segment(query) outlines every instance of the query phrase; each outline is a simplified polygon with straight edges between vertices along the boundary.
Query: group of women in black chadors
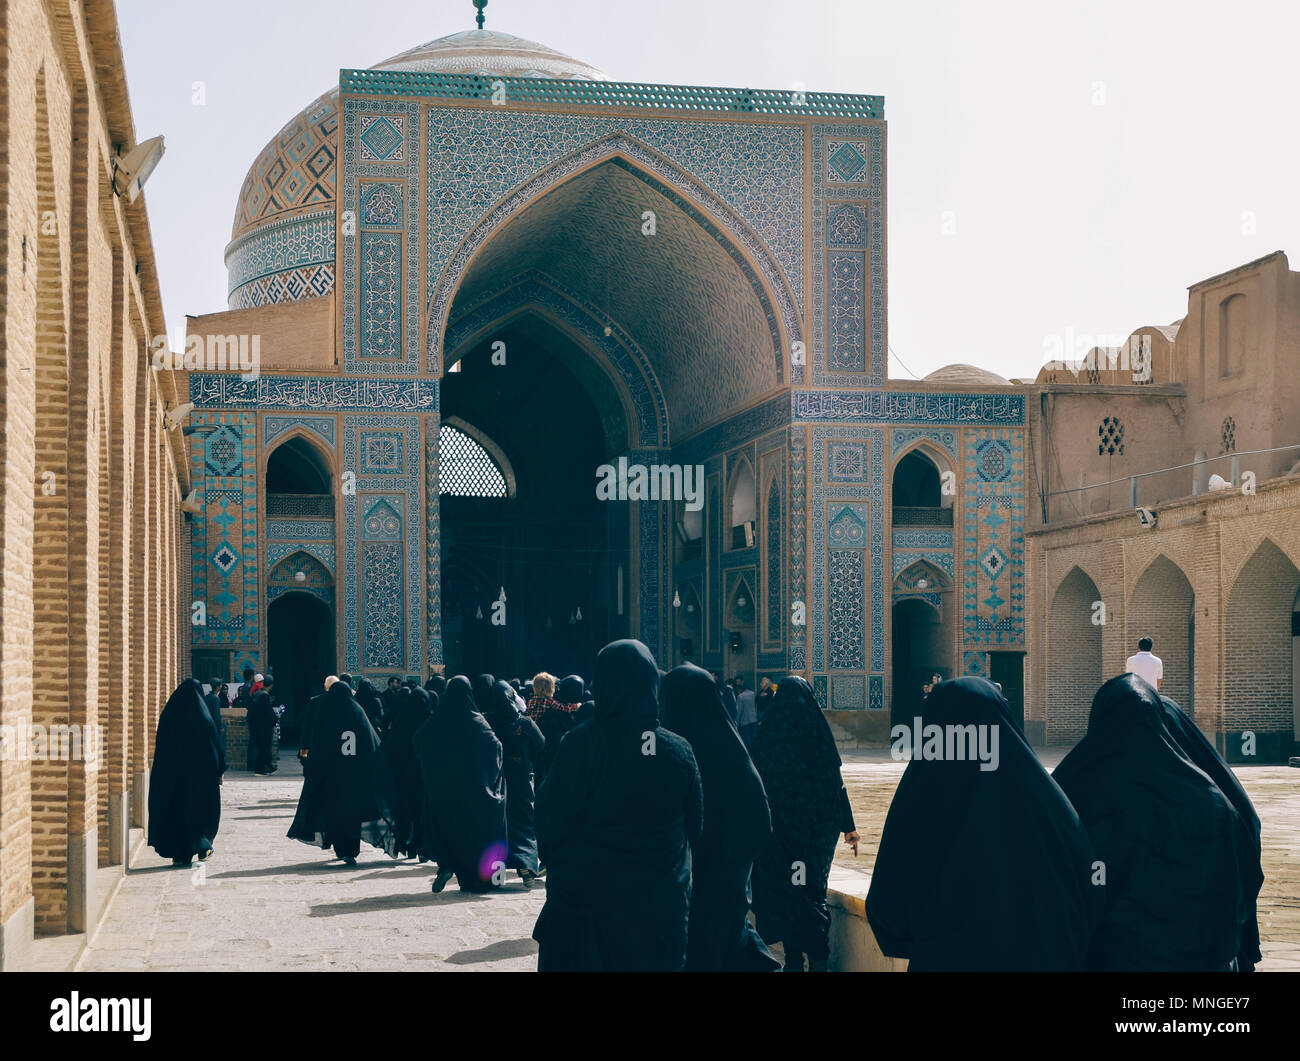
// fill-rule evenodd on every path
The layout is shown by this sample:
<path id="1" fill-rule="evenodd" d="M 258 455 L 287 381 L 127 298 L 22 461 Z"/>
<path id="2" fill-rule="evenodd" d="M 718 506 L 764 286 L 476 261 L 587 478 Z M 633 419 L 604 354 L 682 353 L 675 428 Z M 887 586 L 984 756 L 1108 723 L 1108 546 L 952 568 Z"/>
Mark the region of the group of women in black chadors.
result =
<path id="1" fill-rule="evenodd" d="M 799 677 L 782 678 L 746 753 L 714 678 L 689 663 L 664 676 L 639 641 L 618 641 L 596 658 L 593 703 L 576 675 L 562 681 L 538 729 L 513 687 L 484 675 L 377 693 L 365 682 L 334 681 L 313 703 L 304 758 L 305 782 L 290 836 L 327 848 L 354 863 L 362 838 L 391 854 L 437 863 L 434 892 L 456 878 L 462 891 L 500 889 L 510 868 L 528 885 L 545 873 L 547 897 L 534 929 L 540 970 L 773 970 L 781 966 L 766 944 L 783 943 L 786 971 L 825 969 L 828 953 L 827 881 L 838 835 L 858 842 L 835 741 L 810 687 Z M 866 903 L 867 919 L 884 954 L 908 959 L 910 970 L 1250 970 L 1261 959 L 1255 905 L 1262 881 L 1259 817 L 1231 769 L 1182 710 L 1133 674 L 1107 681 L 1094 698 L 1087 734 L 1050 775 L 1042 768 L 995 685 L 977 677 L 941 682 L 921 708 L 924 725 L 997 727 L 1000 759 L 991 771 L 975 759 L 916 759 L 908 764 L 889 809 Z M 196 680 L 179 686 L 160 717 L 150 791 L 150 845 L 179 864 L 210 856 L 220 817 L 221 741 Z"/>
<path id="2" fill-rule="evenodd" d="M 1094 698 L 1086 734 L 1049 776 L 1025 740 L 996 687 L 981 678 L 963 678 L 938 684 L 922 706 L 924 725 L 998 727 L 1000 756 L 996 769 L 983 770 L 978 760 L 914 759 L 907 766 L 888 813 L 865 909 L 884 954 L 909 959 L 910 970 L 1252 971 L 1260 958 L 1256 903 L 1262 882 L 1260 820 L 1233 771 L 1182 710 L 1133 673 L 1106 681 Z"/>

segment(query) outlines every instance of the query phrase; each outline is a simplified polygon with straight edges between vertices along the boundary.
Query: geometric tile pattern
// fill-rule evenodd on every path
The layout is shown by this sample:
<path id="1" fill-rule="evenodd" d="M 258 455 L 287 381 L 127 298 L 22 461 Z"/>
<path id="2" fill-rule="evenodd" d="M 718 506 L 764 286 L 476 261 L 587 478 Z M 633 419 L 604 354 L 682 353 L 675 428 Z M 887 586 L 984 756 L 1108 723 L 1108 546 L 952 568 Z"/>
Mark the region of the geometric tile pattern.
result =
<path id="1" fill-rule="evenodd" d="M 867 475 L 867 446 L 863 444 L 836 443 L 830 447 L 827 474 L 828 481 L 851 483 L 864 482 Z"/>
<path id="2" fill-rule="evenodd" d="M 231 292 L 228 299 L 228 310 L 239 310 L 255 308 L 265 305 L 327 295 L 334 289 L 334 265 L 330 263 L 297 267 L 252 280 Z"/>
<path id="3" fill-rule="evenodd" d="M 402 546 L 400 542 L 388 543 L 367 543 L 363 546 L 361 573 L 366 595 L 362 624 L 362 666 L 366 668 L 402 668 L 403 599 Z"/>
<path id="4" fill-rule="evenodd" d="M 1024 478 L 1023 431 L 984 429 L 965 432 L 965 474 L 963 567 L 965 580 L 963 603 L 964 641 L 971 651 L 986 647 L 1024 644 Z"/>
<path id="5" fill-rule="evenodd" d="M 255 414 L 196 410 L 192 415 L 194 426 L 215 426 L 217 430 L 205 433 L 202 445 L 191 447 L 191 473 L 204 505 L 204 515 L 191 523 L 191 572 L 193 600 L 206 603 L 206 625 L 191 627 L 191 644 L 207 646 L 257 645 L 259 639 L 258 546 L 254 468 Z"/>
<path id="6" fill-rule="evenodd" d="M 892 555 L 893 578 L 897 581 L 901 572 L 920 561 L 947 574 L 950 581 L 955 578 L 954 558 L 951 551 L 943 552 L 905 552 L 895 550 Z"/>
<path id="7" fill-rule="evenodd" d="M 242 287 L 259 280 L 279 276 L 281 283 L 276 290 L 278 297 L 267 297 L 264 302 L 279 302 L 289 298 L 312 297 L 320 292 L 312 289 L 303 290 L 286 275 L 295 270 L 304 270 L 307 277 L 314 276 L 317 269 L 325 268 L 332 279 L 335 251 L 335 215 L 333 210 L 322 210 L 262 225 L 233 241 L 227 251 L 228 291 L 232 300 Z"/>
<path id="8" fill-rule="evenodd" d="M 812 429 L 811 461 L 808 473 L 812 495 L 812 540 L 808 551 L 812 569 L 812 588 L 808 611 L 811 628 L 811 669 L 815 679 L 831 669 L 854 669 L 883 674 L 885 606 L 884 560 L 886 549 L 883 499 L 885 435 L 883 428 L 842 425 L 818 425 Z M 866 447 L 866 475 L 855 482 L 837 482 L 830 478 L 831 454 L 847 444 Z M 863 565 L 860 573 L 846 552 L 854 552 Z M 834 628 L 847 624 L 849 629 Z"/>
<path id="9" fill-rule="evenodd" d="M 797 306 L 802 310 L 804 223 L 804 134 L 802 125 L 746 122 L 673 120 L 595 115 L 561 115 L 474 108 L 430 108 L 428 115 L 429 164 L 428 215 L 430 222 L 427 282 L 434 284 L 458 243 L 502 196 L 545 168 L 614 132 L 640 141 L 689 174 L 731 207 L 772 253 L 793 290 Z"/>
<path id="10" fill-rule="evenodd" d="M 269 541 L 266 546 L 266 569 L 271 570 L 284 559 L 297 553 L 301 553 L 312 557 L 319 562 L 331 575 L 331 584 L 336 565 L 334 541 L 327 542 L 313 541 L 304 542 L 282 541 Z"/>
<path id="11" fill-rule="evenodd" d="M 892 534 L 894 551 L 910 549 L 942 549 L 951 550 L 954 545 L 954 532 L 950 529 L 908 529 L 895 529 Z"/>
<path id="12" fill-rule="evenodd" d="M 866 141 L 846 141 L 828 140 L 825 147 L 826 157 L 826 178 L 828 182 L 848 184 L 866 184 L 869 173 L 867 159 L 871 151 Z"/>
<path id="13" fill-rule="evenodd" d="M 284 432 L 296 427 L 300 427 L 325 441 L 332 450 L 335 446 L 336 420 L 332 417 L 277 416 L 269 415 L 263 418 L 263 448 L 268 447 L 272 441 Z"/>
<path id="14" fill-rule="evenodd" d="M 351 376 L 380 375 L 390 371 L 418 375 L 420 366 L 419 336 L 421 329 L 419 198 L 423 176 L 418 103 L 366 99 L 346 101 L 342 112 L 343 191 L 338 209 L 352 212 L 362 224 L 355 238 L 344 238 L 340 257 L 342 318 L 341 339 L 344 372 Z M 361 188 L 385 187 L 397 201 L 395 208 L 401 227 L 391 226 L 392 210 L 386 207 L 366 213 L 361 204 Z M 382 181 L 383 185 L 367 183 L 368 179 Z"/>
<path id="15" fill-rule="evenodd" d="M 855 675 L 836 675 L 831 677 L 830 685 L 831 693 L 830 699 L 836 710 L 861 710 L 867 708 L 866 681 L 865 676 Z"/>
<path id="16" fill-rule="evenodd" d="M 886 336 L 885 305 L 884 126 L 818 122 L 812 124 L 811 255 L 812 306 L 809 313 L 810 337 L 804 374 L 793 376 L 796 384 L 808 379 L 815 386 L 877 386 L 884 382 Z M 857 247 L 862 253 L 853 262 L 833 248 Z"/>
<path id="17" fill-rule="evenodd" d="M 919 439 L 926 439 L 939 443 L 952 457 L 956 457 L 956 431 L 952 430 L 918 429 L 899 429 L 890 432 L 891 452 L 891 458 L 897 455 L 900 449 Z"/>
<path id="18" fill-rule="evenodd" d="M 335 542 L 335 529 L 333 520 L 290 519 L 264 520 L 263 527 L 265 537 L 269 540 L 291 540 L 303 542 Z"/>
<path id="19" fill-rule="evenodd" d="M 425 637 L 423 616 L 425 515 L 421 507 L 424 484 L 423 451 L 419 416 L 349 415 L 343 417 L 343 469 L 355 472 L 355 491 L 344 495 L 342 573 L 345 668 L 354 673 L 362 669 L 397 669 L 419 674 L 424 668 Z"/>
<path id="20" fill-rule="evenodd" d="M 783 555 L 783 542 L 784 534 L 779 473 L 770 482 L 767 500 L 765 539 L 766 556 L 765 560 L 766 606 L 765 640 L 780 643 L 785 619 L 782 597 L 782 582 L 784 574 Z"/>
<path id="21" fill-rule="evenodd" d="M 403 520 L 401 514 L 403 498 L 399 495 L 378 498 L 367 496 L 363 506 L 362 541 L 398 541 L 402 540 Z"/>
<path id="22" fill-rule="evenodd" d="M 361 184 L 360 197 L 360 224 L 367 227 L 388 228 L 399 228 L 403 227 L 404 206 L 403 201 L 404 189 L 400 183 L 367 181 Z"/>
<path id="23" fill-rule="evenodd" d="M 868 675 L 868 710 L 883 710 L 885 706 L 884 699 L 884 676 L 879 674 Z"/>
<path id="24" fill-rule="evenodd" d="M 807 594 L 806 579 L 807 544 L 805 534 L 806 513 L 805 504 L 806 478 L 806 462 L 805 433 L 803 428 L 790 428 L 789 433 L 790 490 L 789 495 L 789 580 L 791 601 L 801 601 L 805 606 L 805 624 L 790 626 L 790 648 L 789 665 L 791 673 L 800 674 L 806 671 L 808 664 L 806 647 L 808 623 L 811 619 L 814 607 Z"/>
<path id="25" fill-rule="evenodd" d="M 360 474 L 371 475 L 389 475 L 400 474 L 404 464 L 403 453 L 403 431 L 363 431 L 360 435 Z"/>
<path id="26" fill-rule="evenodd" d="M 400 162 L 404 160 L 405 116 L 368 114 L 359 116 L 359 131 L 360 161 L 365 162 Z"/>
<path id="27" fill-rule="evenodd" d="M 987 653 L 967 650 L 963 654 L 963 675 L 987 678 L 989 674 L 989 665 Z"/>
<path id="28" fill-rule="evenodd" d="M 371 360 L 401 361 L 402 356 L 401 331 L 401 235 L 361 231 L 361 282 L 360 331 L 361 357 Z"/>
<path id="29" fill-rule="evenodd" d="M 829 338 L 828 361 L 831 372 L 865 371 L 865 256 L 863 252 L 836 250 L 830 252 L 828 270 L 830 289 L 827 298 L 830 319 L 827 326 Z"/>
<path id="30" fill-rule="evenodd" d="M 250 169 L 239 196 L 239 205 L 232 229 L 232 240 L 237 239 L 256 224 L 269 218 L 332 202 L 336 197 L 335 137 L 338 123 L 338 88 L 332 87 L 282 128 L 261 153 Z"/>

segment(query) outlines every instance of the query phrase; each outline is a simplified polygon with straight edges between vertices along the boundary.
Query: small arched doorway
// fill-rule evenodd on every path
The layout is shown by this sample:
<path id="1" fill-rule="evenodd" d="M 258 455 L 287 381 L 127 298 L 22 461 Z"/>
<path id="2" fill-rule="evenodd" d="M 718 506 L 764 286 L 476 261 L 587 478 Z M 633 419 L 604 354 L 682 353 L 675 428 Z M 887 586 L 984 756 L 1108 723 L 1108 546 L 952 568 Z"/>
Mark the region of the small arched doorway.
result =
<path id="1" fill-rule="evenodd" d="M 282 740 L 299 737 L 299 725 L 308 700 L 323 690 L 324 677 L 336 672 L 337 662 L 333 578 L 328 568 L 307 551 L 299 550 L 277 563 L 268 576 L 267 639 L 267 668 L 275 679 L 276 700 L 287 707 L 282 722 Z"/>
<path id="2" fill-rule="evenodd" d="M 925 696 L 924 689 L 936 673 L 943 678 L 951 677 L 951 669 L 944 643 L 942 616 L 939 609 L 923 597 L 905 597 L 896 601 L 892 610 L 892 724 L 911 724 L 911 720 L 918 715 Z"/>
<path id="3" fill-rule="evenodd" d="M 282 723 L 282 740 L 300 737 L 299 726 L 307 700 L 323 690 L 324 677 L 336 671 L 333 611 L 329 604 L 308 592 L 290 591 L 274 599 L 268 607 L 268 661 L 276 682 L 277 700 L 287 707 Z"/>

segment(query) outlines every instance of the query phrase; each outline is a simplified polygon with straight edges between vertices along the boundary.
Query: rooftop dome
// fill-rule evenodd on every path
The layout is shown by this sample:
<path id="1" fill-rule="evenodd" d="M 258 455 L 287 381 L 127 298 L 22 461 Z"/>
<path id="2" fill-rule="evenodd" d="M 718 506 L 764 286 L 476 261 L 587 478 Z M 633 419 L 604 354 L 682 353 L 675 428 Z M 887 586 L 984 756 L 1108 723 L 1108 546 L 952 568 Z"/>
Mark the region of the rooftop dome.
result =
<path id="1" fill-rule="evenodd" d="M 955 386 L 1011 386 L 1010 381 L 988 370 L 967 364 L 955 363 L 940 368 L 924 377 L 924 382 Z"/>
<path id="2" fill-rule="evenodd" d="M 338 90 L 336 85 L 311 103 L 286 124 L 258 155 L 242 186 L 232 228 L 232 243 L 227 252 L 228 263 L 241 236 L 269 221 L 333 208 L 336 195 L 337 132 L 339 121 Z M 570 80 L 605 80 L 605 75 L 596 68 L 536 42 L 500 32 L 478 29 L 455 33 L 414 47 L 378 64 L 370 69 L 424 73 L 475 74 L 506 78 L 536 78 Z M 236 287 L 241 285 L 231 276 L 232 303 Z"/>

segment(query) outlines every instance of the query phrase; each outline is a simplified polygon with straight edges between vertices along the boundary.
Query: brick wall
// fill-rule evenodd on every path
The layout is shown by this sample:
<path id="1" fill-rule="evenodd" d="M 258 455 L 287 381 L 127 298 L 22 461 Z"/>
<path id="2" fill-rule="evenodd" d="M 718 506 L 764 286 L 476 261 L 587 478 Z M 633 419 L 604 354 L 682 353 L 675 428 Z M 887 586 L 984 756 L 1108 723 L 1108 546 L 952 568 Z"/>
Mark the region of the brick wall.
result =
<path id="1" fill-rule="evenodd" d="M 114 195 L 106 175 L 116 146 L 135 142 L 111 0 L 10 0 L 0 20 L 0 216 L 4 249 L 0 270 L 0 530 L 0 722 L 26 735 L 28 725 L 76 726 L 84 754 L 76 760 L 14 755 L 0 760 L 0 932 L 20 923 L 23 907 L 33 902 L 38 932 L 62 932 L 80 926 L 88 890 L 75 894 L 79 863 L 72 847 L 89 834 L 98 834 L 81 880 L 122 852 L 108 838 L 136 774 L 149 770 L 149 751 L 161 703 L 179 679 L 181 653 L 178 561 L 181 486 L 189 481 L 179 439 L 159 429 L 164 404 L 177 397 L 174 381 L 149 369 L 149 336 L 164 329 L 143 199 L 130 206 Z M 102 724 L 105 744 L 91 757 L 89 742 Z"/>

